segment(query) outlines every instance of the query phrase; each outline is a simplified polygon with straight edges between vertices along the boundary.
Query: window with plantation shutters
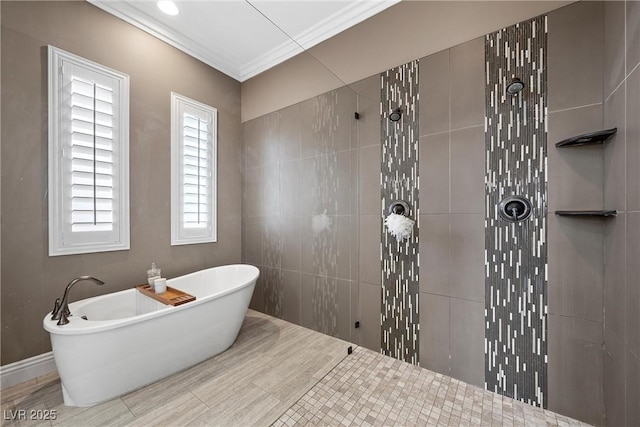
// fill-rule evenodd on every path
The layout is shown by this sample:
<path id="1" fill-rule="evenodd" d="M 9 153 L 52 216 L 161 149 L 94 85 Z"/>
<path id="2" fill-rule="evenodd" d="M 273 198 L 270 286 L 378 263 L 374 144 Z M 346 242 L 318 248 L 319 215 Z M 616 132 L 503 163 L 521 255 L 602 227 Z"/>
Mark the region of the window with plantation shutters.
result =
<path id="1" fill-rule="evenodd" d="M 172 122 L 172 162 L 172 245 L 180 245 L 212 242 L 216 242 L 216 176 L 215 172 L 216 158 L 216 109 L 172 92 L 171 106 Z"/>
<path id="2" fill-rule="evenodd" d="M 123 74 L 51 46 L 49 50 L 49 252 L 50 256 L 129 249 L 128 114 L 129 78 Z"/>

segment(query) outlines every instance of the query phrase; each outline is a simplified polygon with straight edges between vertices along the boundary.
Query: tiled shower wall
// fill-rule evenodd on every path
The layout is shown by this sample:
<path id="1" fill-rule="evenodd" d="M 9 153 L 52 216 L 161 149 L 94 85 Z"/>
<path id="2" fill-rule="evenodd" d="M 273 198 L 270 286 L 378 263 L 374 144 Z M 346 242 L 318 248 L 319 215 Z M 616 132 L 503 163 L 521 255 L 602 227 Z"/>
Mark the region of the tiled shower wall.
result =
<path id="1" fill-rule="evenodd" d="M 604 94 L 604 128 L 618 127 L 618 133 L 604 146 L 604 206 L 608 209 L 618 209 L 618 217 L 604 221 L 604 394 L 605 420 L 607 425 L 640 425 L 640 80 L 640 2 L 636 1 L 604 2 Z"/>
<path id="2" fill-rule="evenodd" d="M 606 421 L 609 425 L 629 423 L 638 418 L 639 346 L 640 208 L 640 146 L 638 142 L 640 49 L 638 2 L 579 2 L 548 13 L 548 299 L 548 408 L 593 424 Z M 338 179 L 338 192 L 332 193 L 333 174 L 312 169 L 314 155 L 304 155 L 301 141 L 299 157 L 287 158 L 289 134 L 299 135 L 300 142 L 311 128 L 308 101 L 244 124 L 246 149 L 243 220 L 243 259 L 262 267 L 262 280 L 277 280 L 257 289 L 252 306 L 316 329 L 334 329 L 332 322 L 314 318 L 313 307 L 335 301 L 332 285 L 318 285 L 323 277 L 336 279 L 338 309 L 318 308 L 329 319 L 337 315 L 338 335 L 346 338 L 350 327 L 351 341 L 380 352 L 381 348 L 381 299 L 380 239 L 381 217 L 380 78 L 378 74 L 350 86 L 359 95 L 346 110 L 337 102 L 341 117 L 352 118 L 354 110 L 360 113 L 349 145 L 351 185 L 349 198 L 357 208 L 349 213 L 349 276 L 330 276 L 334 258 L 342 266 L 342 256 L 334 257 L 335 249 L 348 246 L 346 242 L 335 245 L 331 239 L 314 242 L 311 221 L 324 205 L 294 213 L 293 228 L 286 213 L 273 214 L 262 205 L 287 192 L 287 163 L 299 165 L 292 173 L 299 185 L 293 187 L 301 199 L 312 196 L 315 181 L 302 177 L 316 170 L 330 199 L 343 189 Z M 420 59 L 419 172 L 420 204 L 419 365 L 483 387 L 485 379 L 484 319 L 485 297 L 484 271 L 485 211 L 484 97 L 485 93 L 484 41 L 482 37 Z M 620 129 L 615 138 L 603 146 L 557 149 L 554 143 L 565 138 L 615 125 Z M 554 210 L 605 208 L 618 209 L 621 213 L 616 219 L 572 219 L 553 215 Z M 279 216 L 281 242 L 264 243 L 270 216 Z M 257 144 L 277 144 L 275 157 Z M 327 260 L 316 265 L 309 259 L 315 251 Z M 347 282 L 351 290 L 348 295 L 339 284 Z M 348 304 L 351 321 L 342 320 Z M 351 328 L 354 320 L 360 320 L 360 329 Z M 278 170 L 278 179 L 268 176 Z"/>
<path id="3" fill-rule="evenodd" d="M 579 219 L 549 215 L 549 409 L 593 423 L 612 425 L 639 425 L 640 377 L 639 349 L 640 331 L 640 226 L 638 222 L 640 175 L 640 146 L 638 133 L 640 94 L 638 66 L 640 59 L 640 6 L 638 2 L 581 2 L 549 13 L 549 211 L 579 209 L 617 209 L 619 216 L 606 219 Z M 612 127 L 618 127 L 618 133 L 603 145 L 558 149 L 553 144 L 568 137 Z"/>
<path id="4" fill-rule="evenodd" d="M 548 296 L 549 305 L 548 328 L 548 385 L 549 409 L 595 424 L 602 424 L 604 419 L 603 382 L 603 294 L 604 224 L 601 218 L 576 218 L 556 216 L 553 212 L 559 210 L 603 209 L 603 156 L 602 145 L 558 149 L 554 146 L 558 141 L 585 133 L 603 129 L 602 81 L 603 71 L 603 2 L 580 2 L 549 13 L 548 18 L 548 166 L 549 222 L 548 243 L 549 273 Z"/>
<path id="5" fill-rule="evenodd" d="M 485 261 L 486 265 L 485 320 L 485 385 L 488 390 L 541 407 L 547 407 L 547 159 L 547 71 L 547 16 L 540 16 L 487 35 L 485 43 L 486 70 L 485 109 L 486 119 L 485 142 L 486 152 Z M 531 205 L 531 215 L 524 220 L 513 223 L 500 218 L 498 207 L 501 201 L 512 196 L 524 197 Z M 515 77 L 521 78 L 526 87 L 514 96 L 507 93 L 508 83 Z"/>
<path id="6" fill-rule="evenodd" d="M 358 100 L 352 90 L 345 87 L 253 120 L 244 124 L 243 203 L 243 261 L 260 267 L 261 275 L 255 291 L 251 307 L 266 313 L 318 331 L 350 341 L 357 341 L 352 333 L 358 307 L 358 274 L 357 251 L 358 227 L 356 179 L 358 157 L 355 113 Z"/>
<path id="7" fill-rule="evenodd" d="M 420 366 L 449 375 L 480 387 L 484 387 L 484 235 L 484 77 L 484 38 L 479 38 L 444 51 L 420 59 L 420 235 Z"/>
<path id="8" fill-rule="evenodd" d="M 389 207 L 397 201 L 406 202 L 410 210 L 404 214 L 414 222 L 412 236 L 399 242 L 388 231 L 385 225 L 381 228 L 382 297 L 381 306 L 381 350 L 383 354 L 414 364 L 419 364 L 419 264 L 418 260 L 419 238 L 419 191 L 418 187 L 419 109 L 419 61 L 413 61 L 381 73 L 381 156 L 381 212 L 383 220 L 389 215 Z M 399 108 L 402 113 L 398 121 L 388 120 L 391 113 Z"/>

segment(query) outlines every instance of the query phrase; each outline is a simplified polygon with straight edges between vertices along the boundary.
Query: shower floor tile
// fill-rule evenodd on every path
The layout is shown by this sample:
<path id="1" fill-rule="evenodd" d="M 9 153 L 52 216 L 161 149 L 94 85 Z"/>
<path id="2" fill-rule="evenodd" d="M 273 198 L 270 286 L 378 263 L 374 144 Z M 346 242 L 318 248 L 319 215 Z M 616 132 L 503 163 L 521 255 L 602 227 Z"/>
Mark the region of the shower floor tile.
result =
<path id="1" fill-rule="evenodd" d="M 447 376 L 396 360 L 364 348 L 358 347 L 277 420 L 272 427 L 315 425 L 402 426 L 450 426 L 469 425 L 492 426 L 583 426 L 587 424 L 478 388 Z"/>
<path id="2" fill-rule="evenodd" d="M 1 391 L 0 399 L 3 412 L 2 426 L 254 426 L 351 425 L 366 426 L 483 425 L 526 426 L 580 426 L 580 422 L 506 398 L 440 374 L 389 358 L 380 354 L 249 309 L 238 338 L 232 347 L 224 353 L 191 368 L 108 402 L 88 408 L 64 407 L 59 378 L 53 373 Z M 19 410 L 55 411 L 55 420 L 7 420 Z M 346 356 L 349 345 L 354 347 L 353 354 Z"/>

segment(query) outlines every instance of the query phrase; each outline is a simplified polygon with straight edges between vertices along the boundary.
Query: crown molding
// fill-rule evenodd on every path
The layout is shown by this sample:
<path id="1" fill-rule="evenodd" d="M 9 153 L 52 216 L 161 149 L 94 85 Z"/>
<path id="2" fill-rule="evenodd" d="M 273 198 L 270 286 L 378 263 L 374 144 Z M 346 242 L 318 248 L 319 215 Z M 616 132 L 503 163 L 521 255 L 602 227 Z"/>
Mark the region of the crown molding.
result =
<path id="1" fill-rule="evenodd" d="M 235 64 L 231 64 L 229 59 L 221 56 L 206 48 L 183 34 L 164 25 L 142 13 L 137 9 L 124 2 L 118 2 L 119 6 L 117 9 L 112 6 L 108 0 L 87 0 L 88 2 L 101 9 L 148 33 L 170 45 L 233 78 L 240 81 L 239 65 Z"/>
<path id="2" fill-rule="evenodd" d="M 297 34 L 294 38 L 304 49 L 308 49 L 373 16 L 389 7 L 394 5 L 400 2 L 400 0 L 358 0 L 326 18 L 301 33 Z"/>
<path id="3" fill-rule="evenodd" d="M 302 32 L 293 36 L 289 35 L 290 39 L 267 51 L 255 59 L 244 64 L 223 46 L 217 46 L 218 50 L 225 51 L 224 55 L 216 53 L 216 49 L 209 48 L 195 41 L 186 35 L 152 18 L 127 2 L 119 1 L 116 8 L 110 0 L 87 0 L 93 5 L 144 31 L 195 58 L 231 77 L 242 82 L 263 72 L 291 58 L 360 22 L 399 2 L 401 0 L 362 0 L 346 3 L 345 7 Z"/>
<path id="4" fill-rule="evenodd" d="M 349 3 L 346 7 L 324 19 L 301 33 L 293 36 L 291 40 L 287 41 L 272 49 L 240 68 L 241 82 L 259 74 L 332 37 L 343 31 L 400 2 L 402 0 L 359 0 L 354 3 Z"/>

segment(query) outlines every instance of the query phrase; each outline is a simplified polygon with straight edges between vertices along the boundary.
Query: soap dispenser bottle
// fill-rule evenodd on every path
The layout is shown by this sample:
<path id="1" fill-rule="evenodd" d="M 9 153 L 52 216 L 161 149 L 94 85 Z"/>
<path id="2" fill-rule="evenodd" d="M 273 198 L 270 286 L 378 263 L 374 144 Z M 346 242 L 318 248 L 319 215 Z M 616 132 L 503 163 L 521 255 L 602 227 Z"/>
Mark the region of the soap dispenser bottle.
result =
<path id="1" fill-rule="evenodd" d="M 153 262 L 151 266 L 151 269 L 147 271 L 148 280 L 148 284 L 153 287 L 155 279 L 157 279 L 161 278 L 161 269 L 157 268 L 155 262 Z"/>

